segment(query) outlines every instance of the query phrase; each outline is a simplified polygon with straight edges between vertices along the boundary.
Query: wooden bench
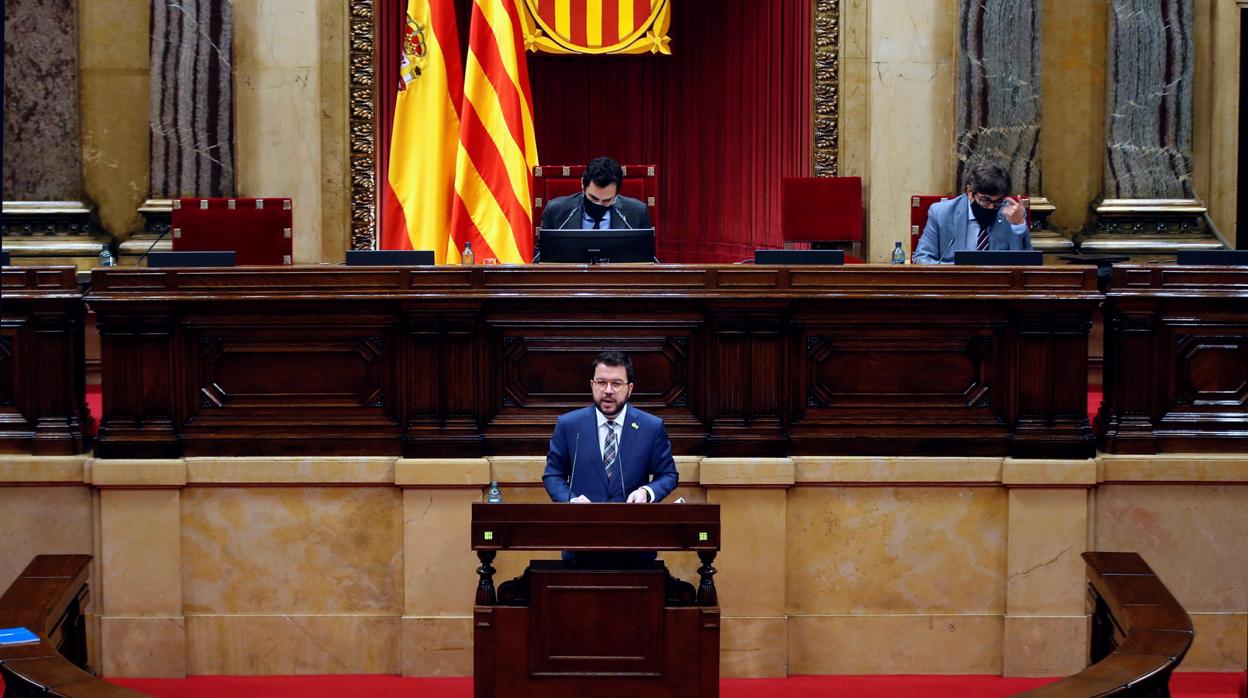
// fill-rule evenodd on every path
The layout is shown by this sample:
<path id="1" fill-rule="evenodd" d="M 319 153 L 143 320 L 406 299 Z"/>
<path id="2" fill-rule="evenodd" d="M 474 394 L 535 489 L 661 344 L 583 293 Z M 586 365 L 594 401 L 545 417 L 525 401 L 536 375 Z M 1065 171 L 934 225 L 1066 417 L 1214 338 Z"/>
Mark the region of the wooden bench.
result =
<path id="1" fill-rule="evenodd" d="M 1086 552 L 1083 557 L 1088 566 L 1089 596 L 1094 605 L 1089 652 L 1091 665 L 1079 673 L 1052 684 L 1021 694 L 1035 698 L 1079 698 L 1106 696 L 1142 698 L 1169 696 L 1169 679 L 1189 649 L 1194 637 L 1194 630 L 1188 615 L 1140 556 L 1136 553 Z"/>
<path id="2" fill-rule="evenodd" d="M 16 698 L 58 696 L 68 698 L 120 698 L 146 695 L 104 682 L 90 672 L 87 663 L 85 617 L 82 612 L 89 595 L 87 580 L 91 555 L 37 555 L 0 598 L 0 627 L 26 627 L 40 637 L 40 642 L 0 648 L 0 676 L 5 684 L 4 698 Z"/>

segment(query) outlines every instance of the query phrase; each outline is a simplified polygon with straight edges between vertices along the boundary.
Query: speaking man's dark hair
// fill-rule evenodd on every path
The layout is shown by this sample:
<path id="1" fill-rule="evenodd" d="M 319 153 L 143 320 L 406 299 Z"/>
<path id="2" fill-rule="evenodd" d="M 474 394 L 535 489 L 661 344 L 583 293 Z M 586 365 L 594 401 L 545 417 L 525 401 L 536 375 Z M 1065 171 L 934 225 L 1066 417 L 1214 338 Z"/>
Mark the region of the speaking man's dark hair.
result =
<path id="1" fill-rule="evenodd" d="M 613 183 L 622 188 L 624 174 L 620 164 L 610 157 L 596 157 L 589 162 L 582 177 L 582 186 L 586 188 L 591 181 L 601 187 L 606 187 Z"/>
<path id="2" fill-rule="evenodd" d="M 999 196 L 1012 194 L 1012 177 L 1005 168 L 995 162 L 981 162 L 972 166 L 967 175 L 967 184 L 973 193 L 979 193 L 991 196 Z"/>
<path id="3" fill-rule="evenodd" d="M 598 365 L 603 365 L 611 367 L 624 367 L 626 371 L 627 381 L 631 384 L 634 380 L 634 369 L 633 364 L 630 358 L 626 353 L 618 351 L 605 351 L 600 353 L 596 356 L 591 364 L 591 379 L 595 373 Z"/>

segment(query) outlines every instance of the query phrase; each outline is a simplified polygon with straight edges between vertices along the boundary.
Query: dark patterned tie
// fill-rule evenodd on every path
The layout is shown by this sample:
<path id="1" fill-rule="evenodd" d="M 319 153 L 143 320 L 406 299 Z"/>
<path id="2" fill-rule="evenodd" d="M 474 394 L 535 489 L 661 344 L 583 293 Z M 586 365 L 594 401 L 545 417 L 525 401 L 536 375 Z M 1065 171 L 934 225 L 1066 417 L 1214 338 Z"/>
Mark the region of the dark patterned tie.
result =
<path id="1" fill-rule="evenodd" d="M 595 229 L 600 229 L 602 220 L 601 218 L 597 218 L 599 219 L 594 219 L 594 222 L 592 228 Z"/>
<path id="2" fill-rule="evenodd" d="M 614 420 L 608 420 L 606 424 L 608 431 L 606 436 L 603 457 L 604 465 L 608 483 L 612 481 L 614 468 L 617 458 L 617 436 L 615 430 L 615 424 Z"/>
<path id="3" fill-rule="evenodd" d="M 989 227 L 981 226 L 978 237 L 976 251 L 987 251 L 989 248 Z"/>

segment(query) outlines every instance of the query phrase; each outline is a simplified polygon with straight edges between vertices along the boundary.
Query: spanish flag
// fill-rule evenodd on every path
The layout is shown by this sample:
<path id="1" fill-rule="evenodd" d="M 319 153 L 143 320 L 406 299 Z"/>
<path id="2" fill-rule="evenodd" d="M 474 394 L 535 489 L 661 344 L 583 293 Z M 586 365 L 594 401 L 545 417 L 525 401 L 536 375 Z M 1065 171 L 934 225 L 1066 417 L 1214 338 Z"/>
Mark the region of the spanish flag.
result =
<path id="1" fill-rule="evenodd" d="M 460 45 L 453 3 L 445 0 L 408 0 L 402 42 L 401 84 L 395 109 L 387 181 L 383 191 L 381 243 L 383 249 L 434 250 L 436 263 L 459 262 L 459 253 L 451 236 L 452 214 L 456 206 L 455 171 L 460 125 L 459 109 L 463 98 L 463 69 L 460 62 Z"/>
<path id="2" fill-rule="evenodd" d="M 473 0 L 454 182 L 456 200 L 452 215 L 452 230 L 458 246 L 470 241 L 478 264 L 491 257 L 504 264 L 524 263 L 532 260 L 534 230 L 531 210 L 532 172 L 538 161 L 532 118 L 532 103 L 521 23 L 521 0 Z"/>

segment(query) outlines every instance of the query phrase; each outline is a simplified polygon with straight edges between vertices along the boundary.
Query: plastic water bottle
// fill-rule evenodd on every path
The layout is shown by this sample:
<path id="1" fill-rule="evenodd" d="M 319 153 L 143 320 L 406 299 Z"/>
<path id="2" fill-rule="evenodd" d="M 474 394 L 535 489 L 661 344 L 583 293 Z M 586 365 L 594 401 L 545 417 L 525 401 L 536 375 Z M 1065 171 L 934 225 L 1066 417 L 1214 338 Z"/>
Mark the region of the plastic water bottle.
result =
<path id="1" fill-rule="evenodd" d="M 113 255 L 107 246 L 104 246 L 99 255 L 99 267 L 109 267 L 114 266 L 115 262 Z"/>
<path id="2" fill-rule="evenodd" d="M 474 265 L 474 254 L 470 242 L 466 242 L 463 250 L 461 254 L 461 264 L 466 265 Z"/>
<path id="3" fill-rule="evenodd" d="M 497 504 L 503 502 L 500 489 L 496 480 L 491 482 L 491 484 L 487 492 L 487 503 Z"/>
<path id="4" fill-rule="evenodd" d="M 892 253 L 891 258 L 892 264 L 906 264 L 906 254 L 902 247 L 902 242 L 899 241 L 895 243 L 895 247 Z"/>

